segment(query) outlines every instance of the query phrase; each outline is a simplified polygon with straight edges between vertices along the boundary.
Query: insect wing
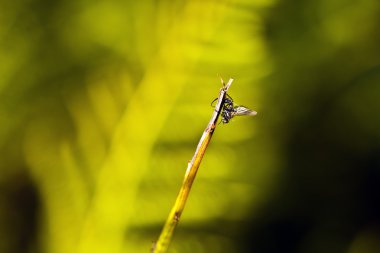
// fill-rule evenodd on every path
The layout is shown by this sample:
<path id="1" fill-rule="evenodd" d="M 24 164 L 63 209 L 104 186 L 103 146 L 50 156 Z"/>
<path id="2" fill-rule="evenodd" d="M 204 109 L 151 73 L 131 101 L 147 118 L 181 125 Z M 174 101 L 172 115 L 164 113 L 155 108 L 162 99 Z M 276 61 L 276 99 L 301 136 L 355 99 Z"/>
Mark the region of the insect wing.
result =
<path id="1" fill-rule="evenodd" d="M 243 106 L 236 106 L 234 109 L 233 117 L 234 116 L 241 116 L 245 115 L 250 116 L 254 116 L 258 113 L 257 112 Z"/>

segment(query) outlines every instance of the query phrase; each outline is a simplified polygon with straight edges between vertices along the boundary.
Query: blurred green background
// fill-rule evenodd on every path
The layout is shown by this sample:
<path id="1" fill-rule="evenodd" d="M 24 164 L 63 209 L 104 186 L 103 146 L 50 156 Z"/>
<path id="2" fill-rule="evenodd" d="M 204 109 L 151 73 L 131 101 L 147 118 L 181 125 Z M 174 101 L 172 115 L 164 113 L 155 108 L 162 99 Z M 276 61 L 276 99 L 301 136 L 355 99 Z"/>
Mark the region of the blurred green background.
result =
<path id="1" fill-rule="evenodd" d="M 58 253 L 149 252 L 152 241 L 156 240 L 178 192 L 188 163 L 213 111 L 210 103 L 217 96 L 221 86 L 218 76 L 235 79 L 229 93 L 236 102 L 258 111 L 256 118 L 240 117 L 226 125 L 220 124 L 206 153 L 169 252 L 344 253 L 380 253 L 380 2 L 376 0 L 313 0 L 307 1 L 255 0 L 200 0 L 88 1 L 0 0 L 0 253 Z"/>

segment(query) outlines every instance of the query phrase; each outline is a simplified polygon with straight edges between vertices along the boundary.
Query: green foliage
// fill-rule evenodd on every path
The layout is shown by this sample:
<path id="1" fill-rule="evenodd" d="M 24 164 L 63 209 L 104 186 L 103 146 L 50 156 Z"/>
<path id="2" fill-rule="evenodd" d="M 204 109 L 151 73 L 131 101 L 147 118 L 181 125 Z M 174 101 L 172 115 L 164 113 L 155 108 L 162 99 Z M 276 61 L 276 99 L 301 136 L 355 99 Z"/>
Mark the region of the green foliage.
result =
<path id="1" fill-rule="evenodd" d="M 324 230 L 335 218 L 328 215 L 317 218 L 311 209 L 320 210 L 329 205 L 319 199 L 343 199 L 347 205 L 336 206 L 336 214 L 355 205 L 347 196 L 347 192 L 359 190 L 355 167 L 350 159 L 368 162 L 379 146 L 379 49 L 378 16 L 380 5 L 377 0 L 353 1 L 275 1 L 267 0 L 151 1 L 56 1 L 0 1 L 0 252 L 92 253 L 111 252 L 147 252 L 160 231 L 181 184 L 187 164 L 213 111 L 210 103 L 218 94 L 220 84 L 218 76 L 236 79 L 229 93 L 238 102 L 259 112 L 255 119 L 240 118 L 227 125 L 219 125 L 205 156 L 171 248 L 175 252 L 251 252 L 245 246 L 251 227 L 239 225 L 251 223 L 258 229 L 291 216 L 323 221 L 304 232 L 307 236 L 294 243 L 299 252 L 336 252 L 331 245 L 346 249 L 352 244 L 352 252 L 358 252 L 368 231 L 371 239 L 376 230 L 354 227 L 351 237 L 339 238 L 340 230 Z M 341 184 L 342 194 L 336 193 L 336 178 L 351 172 L 350 179 Z M 345 211 L 339 218 L 341 223 L 356 220 Z M 270 236 L 263 239 L 254 242 L 274 243 Z M 303 209 L 305 199 L 310 200 L 310 209 Z M 264 246 L 255 252 L 268 252 Z"/>

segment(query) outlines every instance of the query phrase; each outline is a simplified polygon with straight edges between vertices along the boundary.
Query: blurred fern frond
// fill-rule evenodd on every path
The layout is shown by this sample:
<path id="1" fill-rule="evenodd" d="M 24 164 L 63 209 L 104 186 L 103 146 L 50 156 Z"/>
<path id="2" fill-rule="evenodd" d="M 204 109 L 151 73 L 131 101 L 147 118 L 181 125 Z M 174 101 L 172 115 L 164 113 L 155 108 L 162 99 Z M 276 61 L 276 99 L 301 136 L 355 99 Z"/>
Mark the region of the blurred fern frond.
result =
<path id="1" fill-rule="evenodd" d="M 241 95 L 249 100 L 254 98 L 245 92 L 247 86 L 267 73 L 270 65 L 265 61 L 265 48 L 261 31 L 262 23 L 259 11 L 271 3 L 263 1 L 254 4 L 249 1 L 149 1 L 140 2 L 99 1 L 90 5 L 85 1 L 59 2 L 43 7 L 32 1 L 28 7 L 36 11 L 23 16 L 27 7 L 13 6 L 6 18 L 14 21 L 11 33 L 1 29 L 8 42 L 13 41 L 20 54 L 5 71 L 7 75 L 0 85 L 0 97 L 13 96 L 0 109 L 17 116 L 4 123 L 1 133 L 1 146 L 6 145 L 8 135 L 20 131 L 19 148 L 25 160 L 25 166 L 37 186 L 42 204 L 42 218 L 39 228 L 39 244 L 43 252 L 145 252 L 160 228 L 180 183 L 184 169 L 195 143 L 212 111 L 209 105 L 219 87 L 217 73 L 236 77 Z M 229 187 L 231 196 L 222 196 L 210 187 L 204 187 L 205 194 L 194 200 L 194 210 L 189 212 L 189 220 L 206 220 L 223 216 L 231 198 L 239 196 L 238 203 L 243 206 L 249 201 L 243 195 L 251 190 L 232 183 L 223 187 Z M 221 164 L 217 151 L 210 153 L 210 173 L 223 178 L 227 174 L 226 165 L 222 165 L 216 170 L 212 164 Z M 248 138 L 251 133 L 235 132 L 225 141 L 232 142 Z M 206 213 L 198 208 L 211 198 L 215 200 Z M 30 36 L 26 46 L 18 36 Z M 28 66 L 23 76 L 19 75 L 23 66 Z M 213 242 L 201 247 L 216 247 Z M 26 23 L 30 24 L 31 29 L 23 30 Z"/>

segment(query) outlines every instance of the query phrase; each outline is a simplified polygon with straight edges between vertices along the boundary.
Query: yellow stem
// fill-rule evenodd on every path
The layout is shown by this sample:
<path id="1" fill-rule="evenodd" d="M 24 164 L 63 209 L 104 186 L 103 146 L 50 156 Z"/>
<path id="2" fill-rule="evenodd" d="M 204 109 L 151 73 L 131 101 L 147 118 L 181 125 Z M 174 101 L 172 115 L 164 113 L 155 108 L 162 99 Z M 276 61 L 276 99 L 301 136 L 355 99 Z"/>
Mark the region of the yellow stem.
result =
<path id="1" fill-rule="evenodd" d="M 188 164 L 184 179 L 178 195 L 174 204 L 171 210 L 161 233 L 157 241 L 152 248 L 152 253 L 165 253 L 167 250 L 171 241 L 172 236 L 177 225 L 184 208 L 192 186 L 194 180 L 203 157 L 217 125 L 217 122 L 223 106 L 223 102 L 225 98 L 227 92 L 229 88 L 232 83 L 233 79 L 230 79 L 226 86 L 221 79 L 223 86 L 220 91 L 216 106 L 210 121 L 201 138 L 198 145 L 194 155 L 192 159 Z"/>

